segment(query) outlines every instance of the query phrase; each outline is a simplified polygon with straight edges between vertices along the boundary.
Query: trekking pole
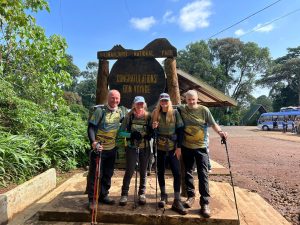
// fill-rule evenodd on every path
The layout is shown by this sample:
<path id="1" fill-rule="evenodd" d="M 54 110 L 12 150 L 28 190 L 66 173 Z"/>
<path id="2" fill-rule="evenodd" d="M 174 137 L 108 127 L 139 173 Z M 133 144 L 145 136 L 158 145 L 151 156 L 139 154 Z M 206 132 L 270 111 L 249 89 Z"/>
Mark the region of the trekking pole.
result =
<path id="1" fill-rule="evenodd" d="M 139 148 L 140 140 L 137 140 L 136 143 L 136 159 L 135 174 L 135 184 L 134 199 L 134 204 L 133 209 L 136 209 L 137 207 L 137 194 L 138 196 L 137 189 L 137 176 L 139 164 Z"/>
<path id="2" fill-rule="evenodd" d="M 156 187 L 155 185 L 156 191 L 156 210 L 158 210 L 158 187 L 157 182 L 158 184 L 157 180 L 158 182 L 157 169 L 157 128 L 155 128 L 154 131 L 154 151 L 155 167 L 155 183 Z"/>
<path id="3" fill-rule="evenodd" d="M 227 158 L 229 169 L 230 174 L 231 182 L 232 187 L 234 196 L 235 204 L 238 220 L 238 224 L 240 225 L 239 211 L 238 208 L 236 196 L 235 191 L 233 180 L 233 178 L 231 170 L 231 166 L 229 156 L 227 145 L 226 139 L 223 137 L 221 140 L 221 144 L 224 144 L 225 145 L 226 155 L 227 153 Z"/>
<path id="4" fill-rule="evenodd" d="M 93 205 L 96 205 L 96 207 L 93 207 L 92 214 L 92 218 L 91 225 L 96 225 L 97 223 L 97 219 L 98 203 L 99 193 L 100 179 L 101 161 L 102 151 L 98 151 L 99 148 L 101 144 L 101 142 L 98 142 L 96 145 L 96 149 L 95 154 L 97 155 L 96 160 L 96 170 L 94 184 L 94 190 L 93 201 Z"/>

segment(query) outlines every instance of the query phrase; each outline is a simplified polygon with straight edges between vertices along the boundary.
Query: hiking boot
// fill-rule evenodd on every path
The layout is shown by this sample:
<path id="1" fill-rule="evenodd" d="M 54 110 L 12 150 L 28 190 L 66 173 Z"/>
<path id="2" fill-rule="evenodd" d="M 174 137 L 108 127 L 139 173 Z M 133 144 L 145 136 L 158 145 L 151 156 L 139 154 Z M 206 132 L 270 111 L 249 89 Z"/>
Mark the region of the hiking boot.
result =
<path id="1" fill-rule="evenodd" d="M 187 211 L 184 207 L 182 203 L 179 199 L 174 199 L 174 201 L 172 205 L 172 209 L 182 215 L 186 215 L 187 213 Z"/>
<path id="2" fill-rule="evenodd" d="M 115 200 L 112 199 L 108 196 L 103 196 L 105 197 L 101 197 L 99 198 L 99 202 L 105 204 L 110 205 L 114 205 L 115 204 Z"/>
<path id="3" fill-rule="evenodd" d="M 162 194 L 161 197 L 161 199 L 158 203 L 158 207 L 160 208 L 164 208 L 165 206 L 168 202 L 168 195 L 166 194 Z"/>
<path id="4" fill-rule="evenodd" d="M 185 201 L 184 206 L 186 208 L 191 208 L 193 206 L 195 199 L 195 197 L 187 197 L 189 198 Z"/>
<path id="5" fill-rule="evenodd" d="M 122 195 L 119 201 L 119 205 L 121 206 L 125 206 L 127 203 L 128 197 L 124 195 L 123 197 Z"/>
<path id="6" fill-rule="evenodd" d="M 200 213 L 201 213 L 204 218 L 209 218 L 211 216 L 211 212 L 208 204 L 203 204 L 205 205 L 201 205 Z"/>
<path id="7" fill-rule="evenodd" d="M 146 203 L 146 198 L 145 194 L 141 194 L 143 195 L 139 195 L 138 202 L 140 205 L 145 205 Z"/>

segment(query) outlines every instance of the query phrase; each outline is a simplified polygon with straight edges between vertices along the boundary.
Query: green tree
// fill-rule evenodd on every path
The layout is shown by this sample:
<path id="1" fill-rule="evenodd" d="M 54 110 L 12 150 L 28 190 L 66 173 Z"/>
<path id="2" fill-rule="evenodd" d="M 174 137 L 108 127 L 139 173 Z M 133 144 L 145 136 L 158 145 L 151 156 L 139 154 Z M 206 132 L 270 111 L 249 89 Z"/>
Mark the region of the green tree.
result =
<path id="1" fill-rule="evenodd" d="M 293 106 L 296 102 L 297 103 L 298 98 L 298 94 L 293 87 L 289 86 L 284 87 L 276 92 L 277 93 L 273 95 L 273 105 L 274 111 L 279 111 L 281 107 Z"/>
<path id="2" fill-rule="evenodd" d="M 274 87 L 276 84 L 277 91 L 285 93 L 289 90 L 293 93 L 296 93 L 297 99 L 295 102 L 289 102 L 293 105 L 300 105 L 300 46 L 294 48 L 287 48 L 288 52 L 284 57 L 280 57 L 273 61 L 272 67 L 266 72 L 258 82 L 261 86 Z M 275 91 L 274 89 L 273 87 L 273 91 Z M 275 96 L 276 99 L 276 95 Z"/>
<path id="3" fill-rule="evenodd" d="M 268 68 L 270 61 L 270 57 L 268 48 L 260 48 L 256 43 L 250 42 L 244 43 L 238 39 L 232 38 L 225 38 L 223 39 L 214 39 L 209 41 L 209 45 L 214 59 L 214 64 L 218 66 L 220 70 L 223 75 L 223 79 L 226 84 L 226 93 L 232 93 L 231 97 L 238 101 L 241 104 L 245 104 L 251 97 L 251 93 L 255 86 L 255 82 L 258 75 L 264 74 Z"/>
<path id="4" fill-rule="evenodd" d="M 96 83 L 98 67 L 98 63 L 96 62 L 89 62 L 86 67 L 86 70 L 81 72 L 81 77 L 84 79 L 80 81 L 76 87 L 76 91 L 82 99 L 82 105 L 88 109 L 96 104 Z"/>
<path id="5" fill-rule="evenodd" d="M 67 45 L 65 40 L 59 36 L 55 35 L 47 37 L 42 27 L 37 26 L 33 14 L 41 10 L 45 10 L 50 11 L 46 0 L 2 0 L 0 4 L 0 27 L 1 31 L 0 36 L 0 78 L 12 83 L 18 95 L 33 101 L 39 104 L 53 105 L 54 103 L 59 101 L 62 93 L 61 87 L 70 84 L 71 80 L 70 76 L 66 71 L 62 69 L 66 63 L 65 50 Z"/>
<path id="6" fill-rule="evenodd" d="M 79 78 L 81 75 L 80 69 L 74 64 L 73 60 L 73 56 L 66 54 L 65 56 L 66 60 L 66 64 L 61 68 L 58 68 L 58 72 L 61 69 L 69 73 L 72 79 L 72 84 L 69 86 L 64 86 L 63 89 L 67 91 L 75 91 L 75 89 L 79 81 Z"/>
<path id="7" fill-rule="evenodd" d="M 181 69 L 194 76 L 200 78 L 209 83 L 212 84 L 215 80 L 212 73 L 213 66 L 212 64 L 210 50 L 206 42 L 204 41 L 200 41 L 188 45 L 186 46 L 186 50 L 182 50 L 178 51 L 177 64 L 180 68 Z"/>
<path id="8" fill-rule="evenodd" d="M 261 105 L 269 112 L 273 111 L 273 107 L 272 106 L 273 102 L 271 98 L 266 96 L 267 95 L 263 95 L 259 96 L 255 101 L 255 104 L 259 104 Z"/>
<path id="9" fill-rule="evenodd" d="M 194 76 L 202 79 L 223 92 L 227 94 L 231 93 L 231 97 L 238 101 L 241 104 L 247 104 L 251 99 L 251 93 L 254 89 L 257 76 L 265 73 L 269 66 L 270 60 L 269 52 L 267 48 L 260 48 L 256 43 L 250 42 L 246 43 L 234 38 L 226 38 L 222 39 L 212 39 L 207 43 L 203 41 L 193 43 L 187 46 L 185 50 L 178 51 L 177 63 L 179 67 Z"/>

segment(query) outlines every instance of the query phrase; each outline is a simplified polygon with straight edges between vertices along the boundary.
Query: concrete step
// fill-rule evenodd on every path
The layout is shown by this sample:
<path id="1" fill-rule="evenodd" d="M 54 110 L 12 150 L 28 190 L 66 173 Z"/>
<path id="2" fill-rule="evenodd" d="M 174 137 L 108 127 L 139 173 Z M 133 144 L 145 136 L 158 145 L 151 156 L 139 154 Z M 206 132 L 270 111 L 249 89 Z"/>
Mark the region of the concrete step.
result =
<path id="1" fill-rule="evenodd" d="M 156 210 L 155 187 L 155 177 L 150 176 L 147 180 L 147 204 L 133 209 L 133 201 L 134 177 L 131 182 L 128 204 L 124 207 L 116 205 L 114 206 L 100 205 L 98 213 L 97 221 L 111 223 L 122 224 L 168 224 L 172 225 L 183 224 L 238 224 L 232 188 L 228 183 L 211 181 L 210 185 L 211 201 L 210 206 L 212 213 L 212 218 L 206 219 L 199 215 L 199 201 L 195 202 L 187 215 L 183 216 L 171 210 L 173 187 L 173 178 L 166 179 L 166 188 L 169 195 L 169 203 L 164 210 Z M 35 210 L 35 216 L 32 217 L 32 212 L 26 214 L 23 220 L 27 219 L 25 223 L 21 223 L 21 219 L 11 223 L 11 225 L 32 224 L 90 224 L 91 216 L 87 208 L 87 195 L 84 194 L 86 179 L 84 176 L 79 174 L 71 178 L 65 183 L 39 201 L 30 207 Z M 263 199 L 257 194 L 241 188 L 235 187 L 240 215 L 241 224 L 254 225 L 265 224 L 263 225 L 284 224 L 289 224 L 284 218 Z M 112 187 L 110 191 L 110 195 L 118 203 L 120 196 L 122 182 L 122 178 L 114 177 L 112 181 Z M 198 187 L 197 180 L 194 185 Z M 199 200 L 198 194 L 195 198 Z"/>
<path id="2" fill-rule="evenodd" d="M 290 224 L 286 219 L 269 204 L 260 196 L 256 193 L 250 192 L 249 190 L 235 187 L 237 202 L 241 224 L 250 225 L 248 224 L 263 225 L 271 225 L 276 224 L 286 225 Z M 233 190 L 231 185 L 227 183 L 223 184 L 225 185 L 220 186 L 230 201 L 234 202 Z"/>
<path id="3" fill-rule="evenodd" d="M 33 223 L 30 224 L 33 225 L 45 225 L 43 224 L 50 225 L 91 225 L 91 222 L 68 222 L 52 221 L 36 221 Z M 132 224 L 128 224 L 112 223 L 97 223 L 97 225 L 134 225 Z"/>
<path id="4" fill-rule="evenodd" d="M 195 204 L 189 211 L 188 215 L 182 216 L 170 209 L 173 201 L 173 179 L 166 179 L 166 189 L 169 194 L 169 202 L 163 211 L 163 209 L 156 209 L 155 188 L 155 177 L 148 177 L 147 182 L 147 204 L 144 206 L 139 206 L 135 209 L 133 209 L 133 203 L 134 179 L 132 179 L 129 195 L 129 200 L 127 205 L 123 207 L 118 205 L 111 206 L 100 204 L 98 214 L 97 221 L 108 223 L 152 224 L 170 224 L 168 225 L 186 224 L 195 225 L 200 223 L 207 224 L 237 224 L 237 218 L 234 209 L 234 205 L 224 197 L 224 193 L 217 188 L 213 188 L 212 193 L 213 197 L 211 203 L 212 217 L 208 219 L 203 218 L 199 213 L 200 207 L 198 201 Z M 53 199 L 51 203 L 38 211 L 38 221 L 54 221 L 77 222 L 86 222 L 91 221 L 91 215 L 87 208 L 87 196 L 83 194 L 85 187 L 85 178 L 79 179 L 77 178 L 76 182 L 69 184 L 67 188 L 63 192 Z M 113 178 L 112 183 L 112 187 L 110 191 L 110 196 L 117 202 L 119 201 L 122 183 L 123 178 Z M 213 186 L 218 186 L 214 181 Z"/>

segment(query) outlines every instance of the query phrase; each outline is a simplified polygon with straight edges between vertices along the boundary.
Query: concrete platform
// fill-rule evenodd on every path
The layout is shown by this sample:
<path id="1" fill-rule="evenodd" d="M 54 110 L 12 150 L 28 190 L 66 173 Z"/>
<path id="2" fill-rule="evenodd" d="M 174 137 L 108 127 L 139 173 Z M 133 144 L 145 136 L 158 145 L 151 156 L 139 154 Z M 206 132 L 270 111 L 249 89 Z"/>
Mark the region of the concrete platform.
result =
<path id="1" fill-rule="evenodd" d="M 147 204 L 144 206 L 140 206 L 136 209 L 133 209 L 133 200 L 134 178 L 131 183 L 129 201 L 126 207 L 122 207 L 117 205 L 113 206 L 100 205 L 98 213 L 98 221 L 107 224 L 177 224 L 238 224 L 234 202 L 232 188 L 228 183 L 210 182 L 212 217 L 208 219 L 202 218 L 199 214 L 199 205 L 197 201 L 187 215 L 183 216 L 180 215 L 170 209 L 173 195 L 169 194 L 170 197 L 169 202 L 165 210 L 156 210 L 155 195 L 155 177 L 149 177 L 147 188 Z M 65 225 L 70 224 L 76 225 L 89 224 L 91 218 L 90 213 L 87 209 L 87 195 L 84 195 L 85 184 L 86 180 L 83 174 L 77 174 L 59 187 L 55 191 L 31 206 L 32 210 L 28 209 L 27 214 L 23 214 L 23 218 L 17 218 L 9 224 L 12 225 L 19 225 L 24 224 L 28 225 L 47 224 Z M 270 224 L 289 224 L 285 219 L 256 193 L 252 193 L 244 189 L 236 188 L 237 199 L 240 213 L 241 224 L 253 225 L 262 224 L 266 225 Z M 122 178 L 114 178 L 110 194 L 110 196 L 118 202 L 121 190 Z M 167 183 L 168 193 L 173 193 L 173 180 L 168 178 Z"/>
<path id="2" fill-rule="evenodd" d="M 19 213 L 46 194 L 55 189 L 56 185 L 56 170 L 53 168 L 44 172 L 24 183 L 5 193 L 0 194 L 0 224 L 5 224 L 18 213 Z"/>
<path id="3" fill-rule="evenodd" d="M 212 165 L 212 170 L 210 174 L 208 175 L 222 175 L 229 176 L 230 174 L 229 170 L 220 164 L 210 159 L 211 167 Z"/>
<path id="4" fill-rule="evenodd" d="M 124 207 L 116 205 L 115 206 L 99 205 L 98 221 L 109 223 L 151 224 L 182 224 L 186 223 L 191 224 L 199 224 L 200 222 L 206 224 L 237 224 L 237 219 L 233 204 L 223 197 L 225 193 L 220 189 L 212 188 L 212 193 L 213 197 L 211 205 L 213 217 L 209 219 L 202 218 L 199 214 L 199 203 L 195 203 L 194 207 L 190 210 L 188 215 L 182 216 L 171 210 L 171 204 L 173 201 L 173 181 L 168 178 L 166 187 L 169 194 L 169 203 L 165 209 L 166 210 L 160 209 L 156 210 L 155 189 L 155 180 L 153 176 L 148 179 L 147 192 L 147 204 L 144 206 L 139 206 L 135 209 L 133 209 L 134 204 L 133 201 L 134 179 L 132 181 L 128 204 Z M 85 187 L 85 177 L 72 184 L 62 193 L 57 196 L 52 202 L 43 209 L 39 210 L 38 215 L 40 221 L 57 221 L 80 222 L 85 222 L 90 221 L 90 213 L 87 209 L 87 196 L 82 193 Z M 110 195 L 114 199 L 118 202 L 120 195 L 122 182 L 122 178 L 114 178 Z M 212 183 L 212 187 L 216 186 Z"/>

